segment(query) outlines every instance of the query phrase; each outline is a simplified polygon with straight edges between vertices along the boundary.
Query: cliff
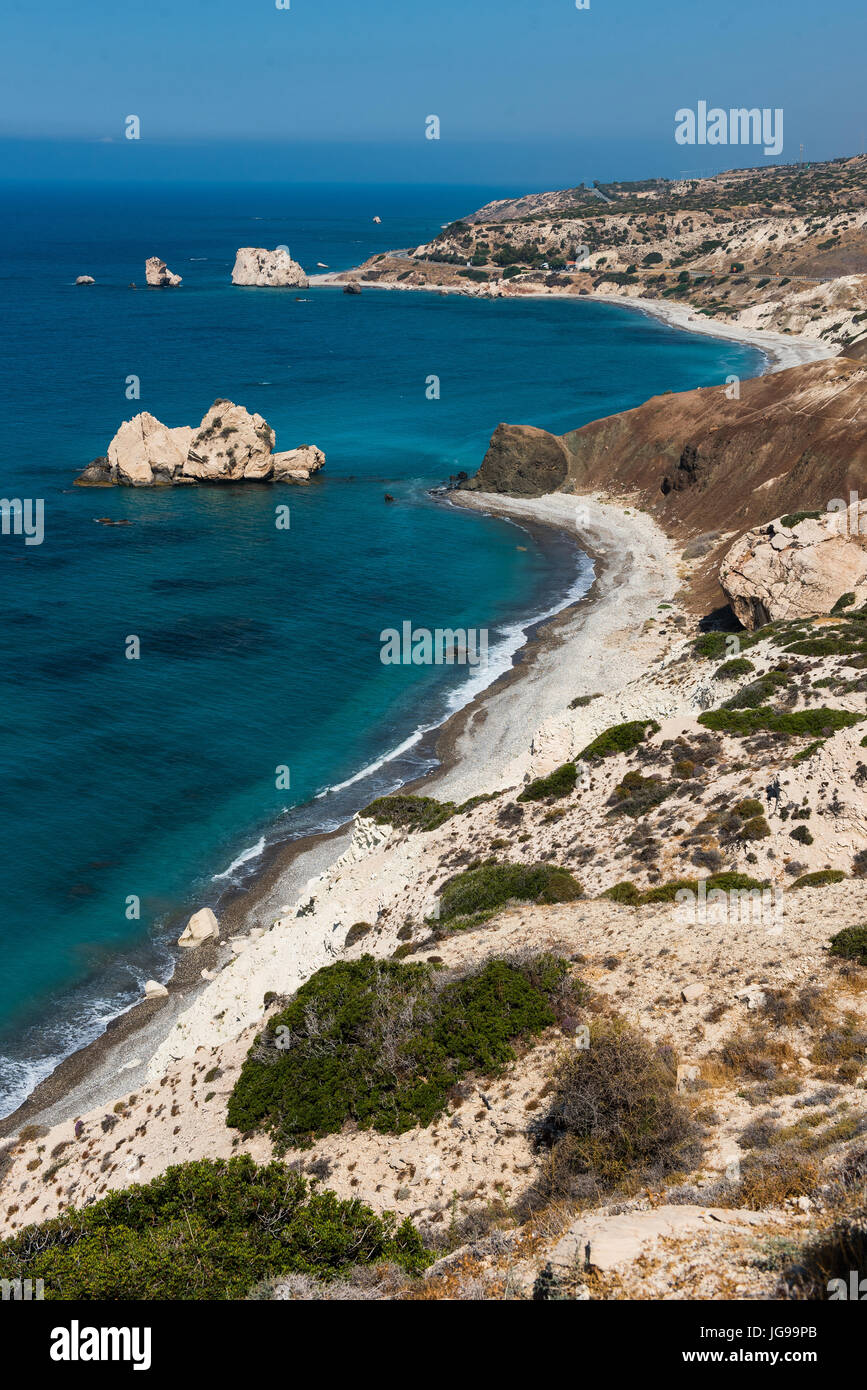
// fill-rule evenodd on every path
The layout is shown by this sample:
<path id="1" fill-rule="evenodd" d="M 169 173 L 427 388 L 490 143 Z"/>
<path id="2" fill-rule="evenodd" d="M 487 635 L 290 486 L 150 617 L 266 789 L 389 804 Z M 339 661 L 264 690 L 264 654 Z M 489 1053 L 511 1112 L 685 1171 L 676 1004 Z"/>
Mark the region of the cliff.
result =
<path id="1" fill-rule="evenodd" d="M 789 513 L 824 509 L 832 498 L 849 499 L 849 492 L 863 486 L 867 459 L 867 371 L 861 362 L 840 356 L 740 382 L 736 399 L 726 385 L 659 396 L 632 410 L 599 419 L 559 437 L 528 426 L 499 425 L 478 473 L 463 486 L 471 490 L 536 497 L 557 488 L 572 493 L 600 491 L 648 511 L 670 536 L 704 546 L 704 562 L 691 583 L 696 603 L 711 608 L 722 600 L 717 577 L 720 563 L 735 535 Z"/>

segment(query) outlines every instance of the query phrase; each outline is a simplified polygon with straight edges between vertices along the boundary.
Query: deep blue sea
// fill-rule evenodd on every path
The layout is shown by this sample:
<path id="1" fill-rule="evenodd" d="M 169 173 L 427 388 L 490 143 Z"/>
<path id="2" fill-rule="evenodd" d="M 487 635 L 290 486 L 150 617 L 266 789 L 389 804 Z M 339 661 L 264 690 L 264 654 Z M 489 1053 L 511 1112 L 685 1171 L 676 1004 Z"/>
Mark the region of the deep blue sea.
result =
<path id="1" fill-rule="evenodd" d="M 8 1113 L 55 1064 L 139 998 L 146 977 L 168 978 L 179 915 L 209 901 L 252 869 L 264 844 L 335 825 L 372 796 L 427 767 L 412 738 L 468 698 L 467 668 L 381 665 L 380 631 L 393 626 L 489 628 L 495 650 L 490 675 L 508 663 L 525 624 L 565 602 L 588 581 L 581 556 L 566 545 L 542 546 L 508 523 L 456 511 L 430 498 L 428 490 L 461 468 L 474 471 L 501 419 L 563 431 L 669 388 L 676 391 L 759 371 L 760 355 L 752 349 L 671 329 L 637 313 L 594 303 L 470 300 L 433 294 L 241 289 L 229 282 L 237 246 L 286 244 L 307 270 L 345 268 L 378 251 L 417 245 L 455 217 L 515 188 L 226 186 L 212 187 L 0 186 L 0 407 L 3 498 L 44 499 L 45 541 L 28 547 L 20 536 L 0 535 L 2 739 L 0 743 L 0 1114 Z M 266 416 L 282 449 L 313 441 L 328 455 L 322 480 L 306 488 L 244 487 L 145 491 L 74 489 L 71 480 L 136 410 L 148 410 L 170 425 L 195 424 L 216 397 L 227 397 Z M 176 291 L 143 289 L 145 258 L 158 253 L 184 280 Z M 291 527 L 278 530 L 274 508 L 289 503 Z M 428 376 L 440 377 L 440 399 L 426 399 Z M 140 638 L 141 659 L 126 659 L 128 637 Z M 124 528 L 95 524 L 97 515 L 130 520 Z M 290 767 L 290 790 L 276 788 L 280 766 Z M 125 396 L 131 375 L 140 380 L 140 401 Z M 130 898 L 140 899 L 140 919 L 127 919 Z M 94 275 L 94 287 L 74 287 L 78 274 Z"/>

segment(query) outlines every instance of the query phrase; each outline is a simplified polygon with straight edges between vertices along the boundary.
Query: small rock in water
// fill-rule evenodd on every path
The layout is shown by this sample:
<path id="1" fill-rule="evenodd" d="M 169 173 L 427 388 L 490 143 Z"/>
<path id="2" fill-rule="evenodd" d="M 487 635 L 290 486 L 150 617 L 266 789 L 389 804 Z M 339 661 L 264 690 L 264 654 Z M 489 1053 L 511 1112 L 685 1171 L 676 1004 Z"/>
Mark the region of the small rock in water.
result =
<path id="1" fill-rule="evenodd" d="M 95 281 L 93 277 L 85 275 L 81 275 L 76 278 L 75 283 L 77 285 L 91 285 L 95 283 Z"/>

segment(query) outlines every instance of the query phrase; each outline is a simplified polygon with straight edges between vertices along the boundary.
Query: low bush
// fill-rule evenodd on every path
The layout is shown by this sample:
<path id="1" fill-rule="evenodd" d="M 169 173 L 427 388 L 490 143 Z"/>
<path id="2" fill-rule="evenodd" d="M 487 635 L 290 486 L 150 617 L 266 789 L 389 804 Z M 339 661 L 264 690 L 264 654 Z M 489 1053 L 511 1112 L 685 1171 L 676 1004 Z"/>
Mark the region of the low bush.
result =
<path id="1" fill-rule="evenodd" d="M 608 728 L 582 750 L 578 757 L 578 761 L 592 757 L 604 757 L 631 752 L 641 744 L 647 736 L 658 732 L 660 727 L 656 721 L 648 719 L 625 722 Z"/>
<path id="2" fill-rule="evenodd" d="M 522 802 L 567 796 L 573 792 L 577 781 L 577 766 L 575 762 L 567 762 L 548 775 L 533 780 L 522 790 L 517 799 Z"/>
<path id="3" fill-rule="evenodd" d="M 455 925 L 457 919 L 493 911 L 513 900 L 550 904 L 576 900 L 584 894 L 582 886 L 567 869 L 548 864 L 527 865 L 506 863 L 494 863 L 467 870 L 446 881 L 440 893 L 440 922 Z"/>
<path id="4" fill-rule="evenodd" d="M 0 1278 L 42 1278 L 46 1300 L 220 1300 L 241 1298 L 264 1277 L 293 1271 L 328 1281 L 359 1265 L 390 1262 L 411 1273 L 421 1272 L 429 1262 L 420 1236 L 408 1219 L 399 1224 L 390 1213 L 380 1217 L 358 1200 L 341 1201 L 333 1192 L 310 1190 L 304 1179 L 278 1161 L 259 1168 L 248 1155 L 227 1160 L 201 1160 L 172 1167 L 151 1183 L 117 1191 L 81 1211 L 71 1210 L 0 1243 Z"/>
<path id="5" fill-rule="evenodd" d="M 434 798 L 400 794 L 375 799 L 359 814 L 363 817 L 372 819 L 378 824 L 385 824 L 414 831 L 425 831 L 437 828 L 451 818 L 455 813 L 456 808 L 453 802 L 442 803 Z"/>
<path id="6" fill-rule="evenodd" d="M 767 821 L 763 815 L 758 815 L 751 818 L 744 823 L 740 832 L 742 838 L 749 840 L 756 840 L 768 837 L 771 833 L 770 827 Z"/>
<path id="7" fill-rule="evenodd" d="M 816 886 L 822 886 L 839 882 L 846 878 L 844 871 L 825 869 L 805 874 L 795 880 L 792 885 L 793 889 Z"/>
<path id="8" fill-rule="evenodd" d="M 667 783 L 657 776 L 645 778 L 639 771 L 632 771 L 625 776 L 622 781 L 615 789 L 609 803 L 612 807 L 612 815 L 624 814 L 634 818 L 639 818 L 657 806 L 677 789 L 673 782 Z"/>
<path id="9" fill-rule="evenodd" d="M 867 1265 L 867 1207 L 860 1210 L 844 1215 L 802 1250 L 796 1264 L 784 1274 L 778 1291 L 781 1298 L 812 1301 L 847 1300 L 853 1298 L 852 1272 L 857 1271 L 855 1283 L 858 1284 Z M 854 1297 L 864 1298 L 859 1288 Z"/>
<path id="10" fill-rule="evenodd" d="M 272 1134 L 278 1153 L 340 1130 L 347 1121 L 386 1133 L 401 1133 L 417 1125 L 427 1125 L 441 1113 L 456 1082 L 472 1070 L 491 1075 L 514 1057 L 512 1042 L 535 1035 L 553 1023 L 565 999 L 575 1004 L 576 986 L 570 986 L 566 963 L 547 954 L 514 964 L 501 960 L 490 961 L 480 970 L 457 979 L 439 974 L 431 964 L 378 961 L 367 955 L 355 962 L 341 961 L 318 971 L 299 991 L 287 1009 L 271 1017 L 248 1054 L 229 1101 L 227 1123 L 246 1132 L 263 1126 Z"/>
<path id="11" fill-rule="evenodd" d="M 714 673 L 714 679 L 723 680 L 735 679 L 754 670 L 754 664 L 745 657 L 736 657 L 722 664 Z"/>
<path id="12" fill-rule="evenodd" d="M 830 952 L 833 956 L 855 961 L 861 965 L 867 966 L 867 925 L 860 925 L 842 929 L 831 938 Z"/>
<path id="13" fill-rule="evenodd" d="M 707 712 L 698 716 L 698 722 L 707 728 L 742 738 L 763 731 L 780 733 L 792 736 L 826 736 L 839 729 L 849 727 L 863 720 L 867 715 L 823 707 L 814 708 L 796 712 L 784 712 L 764 705 L 756 708 L 737 710 L 723 708 Z"/>
<path id="14" fill-rule="evenodd" d="M 745 709 L 755 709 L 763 706 L 783 688 L 791 683 L 792 678 L 787 672 L 771 670 L 746 686 L 725 702 L 722 708 L 734 710 Z"/>
<path id="15" fill-rule="evenodd" d="M 632 881 L 622 881 L 603 891 L 600 896 L 625 905 L 636 906 L 642 902 L 642 892 Z"/>
<path id="16" fill-rule="evenodd" d="M 589 1047 L 570 1054 L 555 1073 L 548 1112 L 535 1126 L 537 1141 L 550 1152 L 538 1194 L 542 1199 L 592 1190 L 634 1189 L 637 1184 L 659 1180 L 676 1171 L 691 1170 L 700 1159 L 700 1132 L 676 1089 L 677 1056 L 670 1047 L 655 1043 L 620 1019 L 602 1018 L 591 1022 Z"/>

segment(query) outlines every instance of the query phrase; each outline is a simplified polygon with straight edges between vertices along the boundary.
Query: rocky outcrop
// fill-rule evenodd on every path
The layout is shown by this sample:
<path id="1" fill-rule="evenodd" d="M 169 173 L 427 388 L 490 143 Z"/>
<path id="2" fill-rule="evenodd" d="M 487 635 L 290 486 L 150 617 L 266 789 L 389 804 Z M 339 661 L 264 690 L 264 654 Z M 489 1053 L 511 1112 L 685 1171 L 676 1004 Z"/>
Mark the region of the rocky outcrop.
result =
<path id="1" fill-rule="evenodd" d="M 560 488 L 568 473 L 568 455 L 560 438 L 545 431 L 531 426 L 499 424 L 478 473 L 464 484 L 465 489 L 508 494 L 515 496 L 540 496 Z"/>
<path id="2" fill-rule="evenodd" d="M 81 275 L 76 278 L 75 283 L 77 285 L 91 285 L 95 283 L 94 277 L 87 275 Z"/>
<path id="3" fill-rule="evenodd" d="M 325 462 L 325 455 L 318 447 L 311 445 L 303 445 L 293 450 L 275 453 L 272 457 L 274 481 L 303 481 L 322 468 Z"/>
<path id="4" fill-rule="evenodd" d="M 148 258 L 145 265 L 146 283 L 152 287 L 176 287 L 182 283 L 182 277 L 171 272 L 164 261 L 155 256 Z"/>
<path id="5" fill-rule="evenodd" d="M 93 460 L 75 481 L 78 486 L 153 486 L 260 481 L 306 482 L 325 465 L 325 454 L 314 445 L 303 445 L 288 451 L 274 453 L 275 434 L 264 418 L 222 398 L 214 403 L 196 429 L 188 426 L 169 428 L 146 411 L 123 423 L 111 442 L 106 456 Z"/>
<path id="6" fill-rule="evenodd" d="M 301 265 L 292 259 L 287 250 L 280 248 L 273 250 L 247 247 L 238 249 L 232 275 L 232 284 L 244 286 L 275 287 L 293 287 L 308 288 L 309 281 Z"/>
<path id="7" fill-rule="evenodd" d="M 211 908 L 203 908 L 192 915 L 178 940 L 178 945 L 185 948 L 195 947 L 205 940 L 219 936 L 219 921 Z"/>
<path id="8" fill-rule="evenodd" d="M 720 570 L 720 582 L 739 621 L 752 631 L 771 621 L 801 619 L 829 614 L 841 599 L 847 598 L 846 606 L 859 607 L 867 603 L 867 502 L 853 504 L 845 511 L 784 517 L 743 534 L 725 555 Z"/>

